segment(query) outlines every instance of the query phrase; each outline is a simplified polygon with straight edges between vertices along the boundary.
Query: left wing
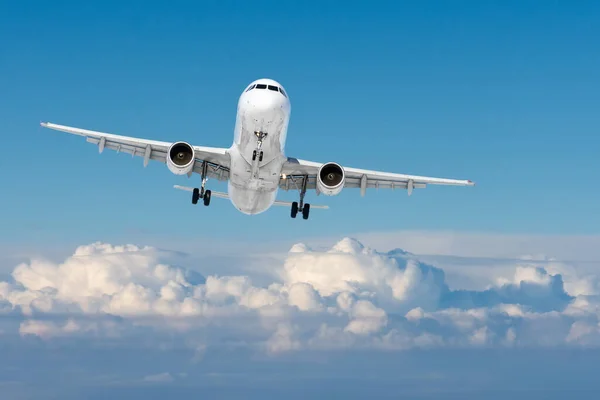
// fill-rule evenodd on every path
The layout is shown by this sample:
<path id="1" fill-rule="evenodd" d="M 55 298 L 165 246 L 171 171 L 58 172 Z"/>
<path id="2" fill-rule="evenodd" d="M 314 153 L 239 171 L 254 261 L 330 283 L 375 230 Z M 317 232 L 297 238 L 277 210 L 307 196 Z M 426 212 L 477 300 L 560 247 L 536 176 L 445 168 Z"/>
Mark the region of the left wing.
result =
<path id="1" fill-rule="evenodd" d="M 419 176 L 393 173 L 369 170 L 347 167 L 343 167 L 346 176 L 344 188 L 360 188 L 363 197 L 367 188 L 388 189 L 407 189 L 409 195 L 412 194 L 412 190 L 416 188 L 425 188 L 428 184 L 439 185 L 474 186 L 474 182 L 467 180 L 462 180 Z M 324 163 L 308 161 L 289 157 L 283 168 L 282 173 L 286 176 L 280 180 L 280 187 L 285 190 L 296 189 L 295 180 L 301 180 L 306 176 L 308 179 L 306 189 L 316 189 L 316 181 L 318 170 Z"/>
<path id="2" fill-rule="evenodd" d="M 144 166 L 146 166 L 151 159 L 165 164 L 167 152 L 172 143 L 118 135 L 55 124 L 47 122 L 42 122 L 41 126 L 51 129 L 85 137 L 88 142 L 98 145 L 100 154 L 105 149 L 113 150 L 144 158 Z M 202 173 L 202 161 L 206 161 L 211 166 L 207 170 L 208 176 L 222 180 L 226 180 L 229 176 L 230 158 L 226 148 L 220 148 L 193 146 L 196 156 L 196 162 L 194 166 L 193 172 Z"/>

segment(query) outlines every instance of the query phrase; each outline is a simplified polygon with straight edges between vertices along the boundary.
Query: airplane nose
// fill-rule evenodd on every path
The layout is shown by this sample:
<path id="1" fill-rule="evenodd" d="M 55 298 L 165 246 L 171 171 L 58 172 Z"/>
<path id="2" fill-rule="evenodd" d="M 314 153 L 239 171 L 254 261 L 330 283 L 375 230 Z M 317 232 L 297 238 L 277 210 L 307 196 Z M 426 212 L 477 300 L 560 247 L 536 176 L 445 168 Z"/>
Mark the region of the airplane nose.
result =
<path id="1" fill-rule="evenodd" d="M 251 93 L 249 97 L 248 102 L 256 111 L 261 112 L 265 112 L 274 111 L 279 109 L 285 104 L 282 100 L 283 96 L 279 93 L 275 92 L 271 92 L 267 90 L 256 90 Z"/>

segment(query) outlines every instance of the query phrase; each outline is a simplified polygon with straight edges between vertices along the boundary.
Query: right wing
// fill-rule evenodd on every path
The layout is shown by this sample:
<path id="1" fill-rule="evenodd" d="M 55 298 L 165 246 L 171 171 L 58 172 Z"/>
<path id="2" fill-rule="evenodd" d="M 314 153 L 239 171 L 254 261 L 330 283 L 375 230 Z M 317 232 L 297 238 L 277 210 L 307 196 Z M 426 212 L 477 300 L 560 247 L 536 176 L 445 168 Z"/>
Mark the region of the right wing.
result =
<path id="1" fill-rule="evenodd" d="M 98 145 L 100 154 L 105 149 L 113 150 L 144 158 L 144 167 L 148 164 L 149 160 L 155 160 L 164 163 L 166 162 L 166 154 L 172 143 L 131 137 L 124 136 L 55 124 L 47 122 L 42 122 L 41 126 L 51 129 L 64 132 L 75 135 L 86 137 L 88 142 Z M 192 171 L 201 174 L 202 162 L 206 161 L 209 165 L 207 176 L 221 180 L 227 180 L 229 176 L 230 159 L 227 148 L 220 148 L 193 146 L 196 154 L 196 162 Z"/>
<path id="2" fill-rule="evenodd" d="M 439 185 L 472 186 L 476 185 L 472 181 L 402 174 L 362 169 L 342 166 L 345 172 L 346 177 L 344 188 L 361 188 L 361 194 L 363 196 L 368 188 L 383 189 L 407 189 L 410 196 L 413 189 L 417 189 L 424 188 L 428 185 Z M 299 189 L 299 185 L 306 176 L 307 180 L 307 189 L 316 189 L 317 174 L 320 167 L 325 164 L 321 163 L 289 157 L 284 165 L 282 173 L 286 176 L 280 180 L 280 187 L 284 190 Z"/>

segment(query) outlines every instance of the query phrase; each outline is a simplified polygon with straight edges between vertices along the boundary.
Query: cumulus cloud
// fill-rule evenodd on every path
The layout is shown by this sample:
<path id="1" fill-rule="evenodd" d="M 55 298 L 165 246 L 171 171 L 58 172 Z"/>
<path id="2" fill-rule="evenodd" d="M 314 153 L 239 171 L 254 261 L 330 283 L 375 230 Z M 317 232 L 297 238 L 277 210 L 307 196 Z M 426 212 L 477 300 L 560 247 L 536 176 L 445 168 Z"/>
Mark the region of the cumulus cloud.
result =
<path id="1" fill-rule="evenodd" d="M 178 267 L 164 261 L 155 249 L 130 245 L 120 246 L 98 243 L 82 246 L 61 264 L 38 259 L 14 267 L 11 281 L 0 282 L 0 314 L 21 317 L 18 334 L 48 340 L 64 337 L 119 337 L 143 328 L 174 334 L 193 351 L 216 345 L 257 347 L 271 354 L 309 349 L 368 348 L 401 350 L 415 348 L 456 347 L 557 346 L 561 345 L 594 346 L 600 343 L 600 306 L 597 279 L 559 261 L 533 257 L 513 265 L 511 276 L 494 279 L 483 290 L 449 289 L 444 271 L 403 250 L 380 253 L 353 239 L 344 238 L 326 251 L 317 251 L 303 244 L 294 245 L 276 272 L 279 279 L 267 285 L 256 286 L 249 276 L 204 276 L 194 271 L 198 266 Z"/>

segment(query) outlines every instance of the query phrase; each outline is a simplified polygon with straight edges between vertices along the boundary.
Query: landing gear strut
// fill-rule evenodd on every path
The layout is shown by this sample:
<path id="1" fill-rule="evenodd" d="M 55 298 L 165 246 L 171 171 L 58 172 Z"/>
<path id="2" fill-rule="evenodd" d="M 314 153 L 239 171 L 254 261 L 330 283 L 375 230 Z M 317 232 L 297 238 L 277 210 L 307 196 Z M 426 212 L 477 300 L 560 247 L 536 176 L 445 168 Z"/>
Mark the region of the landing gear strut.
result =
<path id="1" fill-rule="evenodd" d="M 296 218 L 298 212 L 301 212 L 303 219 L 307 220 L 309 218 L 310 208 L 310 204 L 304 202 L 304 198 L 306 193 L 308 180 L 308 176 L 303 176 L 302 186 L 300 190 L 300 199 L 299 203 L 297 202 L 293 202 L 291 208 L 291 218 Z"/>
<path id="2" fill-rule="evenodd" d="M 257 138 L 257 146 L 255 150 L 253 152 L 252 161 L 256 160 L 257 155 L 259 159 L 262 163 L 263 157 L 263 152 L 261 149 L 264 138 L 266 138 L 268 134 L 268 133 L 260 131 L 255 131 L 254 133 Z"/>
<path id="3" fill-rule="evenodd" d="M 202 171 L 201 175 L 202 181 L 201 188 L 194 188 L 192 196 L 192 204 L 198 204 L 199 199 L 203 199 L 204 206 L 209 206 L 211 198 L 211 190 L 205 190 L 205 187 L 207 179 L 207 173 L 208 165 L 205 160 L 202 164 Z"/>

